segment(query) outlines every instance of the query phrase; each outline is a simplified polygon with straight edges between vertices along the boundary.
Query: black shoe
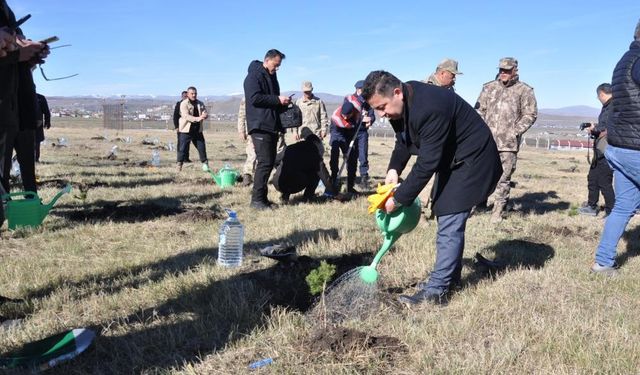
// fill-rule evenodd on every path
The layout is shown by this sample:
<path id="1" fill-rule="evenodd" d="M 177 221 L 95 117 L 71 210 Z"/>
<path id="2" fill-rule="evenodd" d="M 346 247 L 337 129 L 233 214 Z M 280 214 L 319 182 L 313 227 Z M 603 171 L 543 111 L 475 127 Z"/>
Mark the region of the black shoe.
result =
<path id="1" fill-rule="evenodd" d="M 250 203 L 250 207 L 259 210 L 265 210 L 274 209 L 278 208 L 278 205 L 274 203 L 267 201 L 266 202 L 260 201 L 253 201 Z"/>
<path id="2" fill-rule="evenodd" d="M 425 302 L 431 303 L 435 305 L 445 305 L 448 303 L 448 299 L 446 293 L 437 293 L 431 292 L 425 289 L 419 289 L 415 294 L 411 296 L 407 295 L 401 295 L 398 297 L 398 301 L 404 304 L 411 306 L 415 306 Z"/>
<path id="3" fill-rule="evenodd" d="M 192 160 L 191 160 L 187 158 L 188 159 L 184 160 L 184 163 L 192 163 Z"/>
<path id="4" fill-rule="evenodd" d="M 290 198 L 290 194 L 288 194 L 282 193 L 281 197 L 281 201 L 285 204 L 287 204 L 289 202 Z"/>
<path id="5" fill-rule="evenodd" d="M 356 195 L 360 193 L 352 186 L 353 187 L 348 187 L 347 192 L 351 194 Z"/>

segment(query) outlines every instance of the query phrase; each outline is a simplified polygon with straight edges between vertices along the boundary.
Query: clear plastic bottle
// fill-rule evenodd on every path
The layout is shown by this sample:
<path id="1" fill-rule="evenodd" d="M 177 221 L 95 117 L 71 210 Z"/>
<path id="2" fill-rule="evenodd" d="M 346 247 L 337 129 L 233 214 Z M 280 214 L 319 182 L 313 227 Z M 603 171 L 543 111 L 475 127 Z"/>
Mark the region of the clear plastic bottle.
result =
<path id="1" fill-rule="evenodd" d="M 118 152 L 118 147 L 119 146 L 115 145 L 111 148 L 110 154 L 114 156 L 117 156 Z"/>
<path id="2" fill-rule="evenodd" d="M 156 150 L 155 150 L 152 152 L 151 165 L 155 167 L 159 167 L 160 165 L 160 155 L 158 151 Z"/>
<path id="3" fill-rule="evenodd" d="M 244 227 L 238 220 L 236 211 L 226 210 L 229 216 L 224 222 L 221 227 L 219 233 L 218 264 L 225 267 L 236 267 L 241 265 L 243 256 Z"/>
<path id="4" fill-rule="evenodd" d="M 10 171 L 10 175 L 15 178 L 18 179 L 20 178 L 21 174 L 20 166 L 18 160 L 16 159 L 18 158 L 14 156 L 12 160 L 12 167 Z"/>

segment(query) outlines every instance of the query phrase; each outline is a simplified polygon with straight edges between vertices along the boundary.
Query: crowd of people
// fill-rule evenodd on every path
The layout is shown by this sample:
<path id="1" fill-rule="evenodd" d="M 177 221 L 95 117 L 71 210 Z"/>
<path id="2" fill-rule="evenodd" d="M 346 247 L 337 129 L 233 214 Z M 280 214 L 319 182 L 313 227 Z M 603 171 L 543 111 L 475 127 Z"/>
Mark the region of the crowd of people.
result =
<path id="1" fill-rule="evenodd" d="M 457 60 L 443 59 L 425 81 L 401 81 L 391 73 L 382 70 L 370 72 L 364 80 L 356 80 L 353 93 L 346 96 L 340 106 L 329 116 L 324 102 L 314 94 L 313 82 L 305 81 L 301 84 L 303 96 L 295 101 L 281 94 L 277 73 L 285 58 L 285 53 L 273 49 L 267 51 L 262 61 L 254 60 L 248 66 L 238 117 L 238 135 L 246 144 L 247 159 L 242 171 L 242 184 L 252 187 L 249 206 L 257 210 L 272 210 L 278 206 L 267 198 L 270 179 L 286 205 L 292 195 L 301 192 L 303 201 L 314 201 L 316 189 L 321 181 L 327 197 L 356 194 L 356 175 L 359 169 L 361 188 L 369 191 L 368 131 L 378 116 L 389 121 L 395 133 L 396 142 L 386 170 L 385 183 L 398 184 L 411 156 L 418 156 L 416 161 L 384 208 L 388 213 L 412 203 L 434 176 L 430 199 L 431 209 L 437 219 L 436 258 L 434 269 L 415 294 L 401 296 L 402 303 L 443 302 L 452 288 L 460 282 L 466 223 L 475 210 L 488 208 L 488 199 L 493 196 L 491 222 L 497 223 L 505 219 L 522 136 L 537 120 L 537 104 L 533 88 L 520 80 L 518 60 L 512 57 L 499 58 L 495 79 L 483 85 L 476 103 L 472 106 L 455 93 L 456 76 L 461 75 Z M 617 274 L 616 247 L 630 219 L 640 206 L 640 46 L 640 21 L 630 48 L 613 70 L 612 82 L 599 85 L 596 92 L 603 106 L 598 122 L 586 128 L 594 139 L 594 153 L 588 178 L 588 202 L 580 211 L 583 215 L 597 215 L 599 192 L 604 195 L 606 220 L 591 272 L 610 275 Z M 36 93 L 32 72 L 35 66 L 43 63 L 49 53 L 47 43 L 31 41 L 24 34 L 5 0 L 0 0 L 0 165 L 0 195 L 9 192 L 9 173 L 14 148 L 20 163 L 24 190 L 36 192 L 35 162 L 39 160 L 39 144 L 50 121 L 46 99 Z M 208 117 L 206 106 L 197 98 L 197 89 L 189 86 L 175 106 L 174 123 L 177 134 L 177 170 L 182 171 L 183 163 L 190 162 L 189 149 L 193 143 L 204 167 L 209 167 L 202 122 Z M 301 111 L 301 123 L 291 131 L 296 142 L 286 146 L 281 114 L 293 105 Z M 329 136 L 329 169 L 325 164 L 325 143 Z M 342 172 L 346 165 L 346 186 L 341 190 Z M 4 220 L 4 212 L 0 204 L 0 226 Z"/>

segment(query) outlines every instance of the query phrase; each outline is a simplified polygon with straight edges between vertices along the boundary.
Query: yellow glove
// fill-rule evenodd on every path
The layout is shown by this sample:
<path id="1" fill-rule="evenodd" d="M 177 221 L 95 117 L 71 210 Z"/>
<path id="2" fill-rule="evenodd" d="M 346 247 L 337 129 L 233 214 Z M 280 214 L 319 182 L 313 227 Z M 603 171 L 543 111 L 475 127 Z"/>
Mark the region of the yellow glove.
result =
<path id="1" fill-rule="evenodd" d="M 370 214 L 374 213 L 378 208 L 383 208 L 388 198 L 392 196 L 395 190 L 396 184 L 390 184 L 384 185 L 378 184 L 375 194 L 369 195 L 367 199 L 369 203 L 368 212 Z"/>

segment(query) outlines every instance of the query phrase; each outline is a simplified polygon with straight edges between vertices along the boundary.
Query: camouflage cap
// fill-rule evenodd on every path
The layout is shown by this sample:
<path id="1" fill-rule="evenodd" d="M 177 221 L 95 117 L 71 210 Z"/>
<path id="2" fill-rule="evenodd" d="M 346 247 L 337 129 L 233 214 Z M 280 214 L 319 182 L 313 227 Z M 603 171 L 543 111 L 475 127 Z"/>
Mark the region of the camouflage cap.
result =
<path id="1" fill-rule="evenodd" d="M 436 70 L 445 70 L 450 72 L 455 75 L 462 75 L 463 73 L 459 71 L 458 70 L 458 62 L 455 60 L 446 58 L 439 63 Z"/>
<path id="2" fill-rule="evenodd" d="M 313 91 L 313 87 L 311 82 L 309 81 L 303 81 L 302 84 L 302 91 L 305 92 L 309 92 Z"/>
<path id="3" fill-rule="evenodd" d="M 498 69 L 505 69 L 509 70 L 518 67 L 518 60 L 512 57 L 505 57 L 500 59 Z"/>

